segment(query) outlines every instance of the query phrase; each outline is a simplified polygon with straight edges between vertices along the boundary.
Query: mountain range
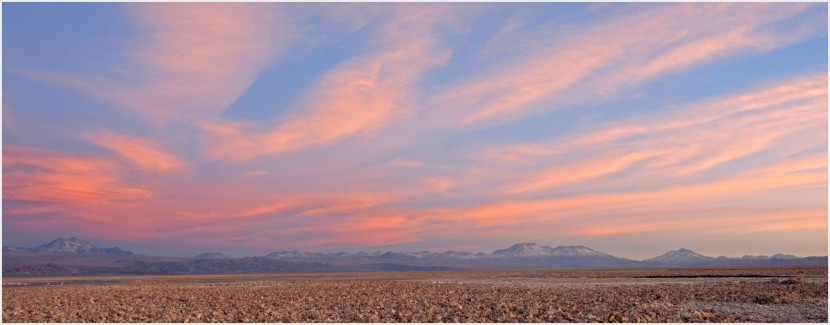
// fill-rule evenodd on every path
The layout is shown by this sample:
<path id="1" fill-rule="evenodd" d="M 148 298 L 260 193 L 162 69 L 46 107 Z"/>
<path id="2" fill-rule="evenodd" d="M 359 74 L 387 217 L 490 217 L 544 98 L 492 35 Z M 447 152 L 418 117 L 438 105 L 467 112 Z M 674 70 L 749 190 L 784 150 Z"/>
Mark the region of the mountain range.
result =
<path id="1" fill-rule="evenodd" d="M 791 255 L 778 254 L 771 256 L 744 256 L 740 258 L 714 257 L 705 256 L 684 248 L 673 250 L 656 257 L 640 261 L 617 257 L 582 246 L 541 246 L 534 243 L 520 243 L 504 249 L 496 250 L 489 254 L 451 251 L 436 253 L 427 251 L 413 252 L 388 252 L 328 253 L 292 251 L 275 251 L 264 256 L 233 258 L 217 252 L 209 252 L 190 257 L 159 257 L 133 253 L 116 247 L 99 248 L 88 242 L 74 238 L 59 238 L 49 243 L 30 248 L 3 247 L 3 276 L 28 275 L 172 274 L 247 273 L 380 271 L 511 269 L 614 267 L 695 267 L 720 266 L 822 265 L 828 265 L 827 256 L 798 257 Z"/>

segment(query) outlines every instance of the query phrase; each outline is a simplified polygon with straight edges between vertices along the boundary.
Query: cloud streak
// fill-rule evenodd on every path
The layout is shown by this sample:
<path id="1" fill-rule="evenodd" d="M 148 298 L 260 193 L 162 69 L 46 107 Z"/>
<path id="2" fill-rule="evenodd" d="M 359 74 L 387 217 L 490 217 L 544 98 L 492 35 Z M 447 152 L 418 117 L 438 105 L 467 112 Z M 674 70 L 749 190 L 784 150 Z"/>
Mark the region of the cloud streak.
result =
<path id="1" fill-rule="evenodd" d="M 282 249 L 333 250 L 419 250 L 432 247 L 475 247 L 486 251 L 521 241 L 587 245 L 600 250 L 653 245 L 750 245 L 775 250 L 775 242 L 754 237 L 805 239 L 797 248 L 816 247 L 809 254 L 822 253 L 826 246 L 827 166 L 827 65 L 817 46 L 826 45 L 826 4 L 630 4 L 603 6 L 547 4 L 209 4 L 128 4 L 105 7 L 106 19 L 93 13 L 67 39 L 50 33 L 67 27 L 62 19 L 40 19 L 45 28 L 30 29 L 31 12 L 10 7 L 9 38 L 4 33 L 4 125 L 15 129 L 4 137 L 4 229 L 10 244 L 57 232 L 130 241 L 122 245 L 140 251 L 179 246 L 188 255 L 206 247 L 227 248 L 247 256 Z M 100 62 L 84 61 L 92 51 L 108 54 Z"/>
<path id="2" fill-rule="evenodd" d="M 134 137 L 130 137 L 110 132 L 101 131 L 103 132 L 91 133 L 86 136 L 87 139 L 98 146 L 108 149 L 116 153 L 136 166 L 143 171 L 156 172 L 170 172 L 184 167 L 185 163 L 177 156 L 163 149 L 158 145 L 147 139 Z"/>
<path id="3" fill-rule="evenodd" d="M 502 66 L 498 66 L 476 78 L 450 87 L 435 97 L 434 103 L 435 119 L 466 125 L 502 123 L 524 117 L 539 111 L 549 111 L 576 99 L 595 100 L 597 96 L 606 97 L 624 87 L 630 87 L 646 80 L 720 57 L 742 51 L 767 50 L 788 44 L 806 36 L 806 33 L 764 32 L 762 27 L 807 11 L 811 6 L 750 6 L 742 4 L 709 4 L 677 6 L 652 6 L 586 29 L 582 32 L 553 43 L 548 39 L 561 39 L 555 35 L 541 34 L 539 38 L 528 40 L 539 44 L 533 54 Z M 600 93 L 582 91 L 580 87 L 600 89 Z"/>
<path id="4" fill-rule="evenodd" d="M 8 199 L 39 202 L 46 206 L 60 206 L 89 211 L 99 207 L 145 199 L 154 195 L 151 191 L 130 185 L 118 168 L 118 164 L 104 157 L 71 153 L 62 153 L 32 148 L 13 146 L 4 146 L 4 183 L 3 187 L 4 197 Z"/>
<path id="5" fill-rule="evenodd" d="M 196 119 L 212 118 L 220 114 L 247 89 L 261 69 L 274 61 L 278 53 L 291 42 L 287 28 L 278 6 L 270 6 L 267 16 L 254 5 L 235 3 L 222 3 L 200 4 L 173 3 L 152 5 L 128 5 L 125 9 L 139 26 L 150 34 L 140 41 L 129 42 L 124 55 L 131 59 L 129 67 L 113 67 L 100 76 L 80 76 L 39 69 L 11 67 L 18 74 L 64 86 L 123 107 L 157 125 L 163 125 L 173 120 L 181 122 Z"/>
<path id="6" fill-rule="evenodd" d="M 244 160 L 263 155 L 272 155 L 335 142 L 353 136 L 371 134 L 377 132 L 393 121 L 409 114 L 411 109 L 407 98 L 413 95 L 411 89 L 424 71 L 448 60 L 448 52 L 438 49 L 436 37 L 437 25 L 447 9 L 429 6 L 419 6 L 411 8 L 397 10 L 375 29 L 377 49 L 366 54 L 349 59 L 317 81 L 303 101 L 302 109 L 296 110 L 284 117 L 279 125 L 263 133 L 247 132 L 245 124 L 235 123 L 205 124 L 204 129 L 209 136 L 208 154 L 220 159 Z"/>

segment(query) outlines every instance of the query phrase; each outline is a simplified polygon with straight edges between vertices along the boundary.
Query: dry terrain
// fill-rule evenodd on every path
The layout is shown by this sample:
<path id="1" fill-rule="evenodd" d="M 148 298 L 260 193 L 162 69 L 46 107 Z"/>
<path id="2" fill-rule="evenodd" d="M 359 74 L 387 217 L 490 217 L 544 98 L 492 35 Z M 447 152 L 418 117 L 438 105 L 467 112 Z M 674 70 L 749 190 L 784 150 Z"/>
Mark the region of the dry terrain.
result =
<path id="1" fill-rule="evenodd" d="M 3 322 L 728 322 L 828 322 L 827 287 L 827 267 L 783 267 L 777 268 L 642 269 L 414 272 L 166 276 L 72 277 L 56 278 L 3 278 Z"/>

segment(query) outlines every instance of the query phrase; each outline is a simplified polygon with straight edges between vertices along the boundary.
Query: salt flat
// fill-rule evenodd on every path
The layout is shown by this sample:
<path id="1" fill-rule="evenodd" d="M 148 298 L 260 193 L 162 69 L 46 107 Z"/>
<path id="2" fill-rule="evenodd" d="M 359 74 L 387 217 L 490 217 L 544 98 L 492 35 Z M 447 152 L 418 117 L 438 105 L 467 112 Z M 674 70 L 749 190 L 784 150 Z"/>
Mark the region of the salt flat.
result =
<path id="1" fill-rule="evenodd" d="M 636 269 L 403 272 L 223 275 L 120 276 L 29 278 L 3 278 L 3 322 L 360 322 L 733 322 L 827 322 L 827 267 L 783 267 L 777 268 Z"/>

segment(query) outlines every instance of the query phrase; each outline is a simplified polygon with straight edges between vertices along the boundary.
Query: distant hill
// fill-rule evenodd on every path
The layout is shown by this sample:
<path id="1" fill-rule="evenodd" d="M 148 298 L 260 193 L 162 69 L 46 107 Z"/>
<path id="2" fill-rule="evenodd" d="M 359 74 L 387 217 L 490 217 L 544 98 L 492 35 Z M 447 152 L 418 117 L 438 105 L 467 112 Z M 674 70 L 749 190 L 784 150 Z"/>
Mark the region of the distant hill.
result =
<path id="1" fill-rule="evenodd" d="M 73 237 L 68 239 L 59 238 L 49 243 L 31 248 L 3 247 L 3 276 L 27 275 L 104 275 L 127 274 L 200 274 L 223 273 L 269 273 L 292 272 L 334 272 L 349 270 L 335 265 L 313 262 L 299 262 L 283 261 L 260 257 L 231 258 L 221 253 L 205 253 L 193 258 L 181 257 L 155 257 L 132 253 L 116 247 L 110 248 L 99 248 L 88 242 Z"/>
<path id="2" fill-rule="evenodd" d="M 519 244 L 516 244 L 508 248 L 494 251 L 489 257 L 578 257 L 610 257 L 611 255 L 599 252 L 584 246 L 561 246 L 554 248 L 547 246 L 540 246 L 534 243 L 523 243 Z"/>
<path id="3" fill-rule="evenodd" d="M 650 259 L 644 260 L 644 262 L 648 262 L 665 265 L 683 265 L 704 264 L 710 261 L 714 260 L 714 258 L 698 254 L 688 249 L 682 248 L 680 249 L 670 251 L 664 254 Z"/>
<path id="4" fill-rule="evenodd" d="M 740 258 L 709 257 L 684 248 L 669 251 L 659 256 L 641 261 L 620 258 L 582 246 L 542 246 L 535 243 L 521 243 L 489 253 L 476 253 L 451 251 L 436 253 L 427 251 L 409 252 L 387 252 L 329 253 L 293 251 L 275 251 L 264 256 L 233 258 L 217 252 L 209 252 L 190 257 L 158 257 L 136 254 L 116 247 L 108 248 L 99 248 L 88 242 L 73 237 L 68 239 L 58 238 L 49 243 L 31 248 L 3 246 L 3 276 L 27 275 L 176 274 L 249 273 L 312 272 L 377 271 L 400 271 L 506 269 L 617 267 L 683 267 L 738 266 L 815 265 L 828 265 L 827 256 L 800 257 L 782 254 L 754 256 L 747 255 Z"/>
<path id="5" fill-rule="evenodd" d="M 3 253 L 16 254 L 52 254 L 59 253 L 82 254 L 107 255 L 111 255 L 134 254 L 116 247 L 106 248 L 99 248 L 88 242 L 79 239 L 75 237 L 67 238 L 58 238 L 49 243 L 30 248 L 24 248 L 3 246 Z"/>
<path id="6" fill-rule="evenodd" d="M 765 255 L 755 256 L 745 255 L 739 258 L 730 258 L 722 256 L 717 258 L 707 256 L 696 253 L 688 249 L 682 248 L 677 250 L 673 250 L 656 257 L 644 260 L 643 263 L 648 266 L 687 266 L 691 267 L 698 266 L 762 266 L 785 265 L 827 265 L 827 257 L 798 257 L 793 255 L 781 254 L 776 254 L 771 257 Z"/>
<path id="7" fill-rule="evenodd" d="M 195 256 L 192 258 L 197 259 L 226 259 L 231 258 L 228 256 L 220 253 L 214 252 L 207 252 Z"/>

